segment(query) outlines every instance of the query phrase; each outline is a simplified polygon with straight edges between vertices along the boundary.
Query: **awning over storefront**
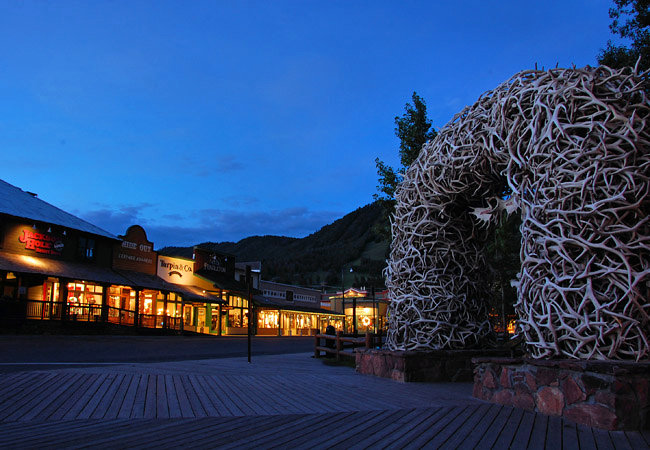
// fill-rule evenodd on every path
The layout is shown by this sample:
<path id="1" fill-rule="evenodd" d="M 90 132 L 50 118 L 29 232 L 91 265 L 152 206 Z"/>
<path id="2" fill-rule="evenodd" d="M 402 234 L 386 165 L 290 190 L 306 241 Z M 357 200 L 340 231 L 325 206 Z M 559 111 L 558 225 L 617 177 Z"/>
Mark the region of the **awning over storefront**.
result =
<path id="1" fill-rule="evenodd" d="M 215 294 L 201 289 L 197 287 L 192 286 L 178 285 L 173 285 L 173 292 L 175 292 L 182 296 L 186 301 L 195 301 L 207 303 L 219 303 L 224 304 L 227 302 Z"/>
<path id="2" fill-rule="evenodd" d="M 198 276 L 213 283 L 215 288 L 225 290 L 225 291 L 236 292 L 243 294 L 247 293 L 247 288 L 245 284 L 228 277 L 228 276 L 214 272 L 202 269 L 195 272 L 195 276 Z"/>
<path id="3" fill-rule="evenodd" d="M 170 292 L 175 290 L 175 285 L 166 282 L 158 276 L 139 272 L 122 270 L 117 270 L 115 271 L 131 282 L 127 284 L 134 287 L 156 290 L 166 292 Z"/>
<path id="4" fill-rule="evenodd" d="M 104 267 L 58 260 L 6 253 L 0 254 L 0 271 L 28 274 L 36 274 L 53 277 L 113 284 L 120 285 L 128 285 L 132 284 L 129 280 L 112 270 Z"/>
<path id="5" fill-rule="evenodd" d="M 197 287 L 181 285 L 170 283 L 157 276 L 138 272 L 120 270 L 116 271 L 131 281 L 130 285 L 134 286 L 166 292 L 172 292 L 181 296 L 187 301 L 196 301 L 206 303 L 226 303 L 215 294 L 201 289 Z"/>
<path id="6" fill-rule="evenodd" d="M 315 307 L 299 304 L 301 303 L 283 301 L 283 300 L 269 298 L 261 295 L 253 295 L 253 302 L 255 306 L 273 309 L 286 310 L 290 311 L 311 313 L 343 316 L 343 314 L 333 311 Z"/>

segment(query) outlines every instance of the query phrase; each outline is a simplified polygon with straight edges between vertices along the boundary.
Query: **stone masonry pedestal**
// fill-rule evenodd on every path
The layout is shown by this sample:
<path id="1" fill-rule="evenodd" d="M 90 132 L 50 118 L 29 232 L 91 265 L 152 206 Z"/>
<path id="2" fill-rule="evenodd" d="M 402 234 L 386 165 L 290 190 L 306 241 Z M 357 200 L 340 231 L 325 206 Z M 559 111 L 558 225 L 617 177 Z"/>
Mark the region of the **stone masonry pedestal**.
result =
<path id="1" fill-rule="evenodd" d="M 608 430 L 634 430 L 650 428 L 650 397 L 648 392 L 650 380 L 650 362 L 551 360 L 540 360 L 512 358 L 482 358 L 474 358 L 474 397 L 491 402 L 516 407 L 549 415 L 561 416 L 574 422 Z"/>
<path id="2" fill-rule="evenodd" d="M 425 352 L 409 351 L 396 351 L 365 349 L 357 348 L 356 353 L 356 369 L 359 373 L 378 376 L 404 382 L 471 382 L 473 378 L 473 371 L 472 358 L 490 355 L 495 356 L 504 354 L 503 350 L 438 350 Z"/>

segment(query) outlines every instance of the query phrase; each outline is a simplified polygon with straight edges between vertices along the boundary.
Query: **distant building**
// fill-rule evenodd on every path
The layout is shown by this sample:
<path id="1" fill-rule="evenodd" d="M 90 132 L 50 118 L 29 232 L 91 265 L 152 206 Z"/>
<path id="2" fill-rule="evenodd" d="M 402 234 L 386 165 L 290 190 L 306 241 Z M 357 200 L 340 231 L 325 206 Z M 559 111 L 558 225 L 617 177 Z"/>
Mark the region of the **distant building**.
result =
<path id="1" fill-rule="evenodd" d="M 319 332 L 324 332 L 328 325 L 332 325 L 337 329 L 342 329 L 343 321 L 343 314 L 321 308 L 321 292 L 318 290 L 291 285 L 261 280 L 260 285 L 260 293 L 254 297 L 254 302 L 259 309 L 258 316 L 258 334 L 269 335 L 311 335 Z"/>
<path id="2" fill-rule="evenodd" d="M 264 335 L 309 335 L 321 331 L 331 324 L 341 329 L 344 315 L 320 308 L 321 293 L 316 290 L 262 281 L 260 262 L 236 262 L 235 256 L 198 246 L 194 247 L 191 259 L 172 254 L 158 254 L 142 226 L 132 225 L 123 236 L 117 236 L 39 199 L 35 194 L 27 192 L 0 180 L 0 315 L 0 320 L 78 321 L 150 328 L 161 328 L 219 335 L 239 335 L 248 333 L 251 311 L 255 314 L 251 326 L 253 333 Z M 250 270 L 251 286 L 246 280 Z"/>
<path id="3" fill-rule="evenodd" d="M 387 290 L 377 291 L 373 294 L 373 290 L 350 288 L 345 291 L 345 295 L 342 295 L 342 290 L 332 294 L 323 295 L 322 303 L 322 307 L 340 313 L 345 313 L 345 332 L 350 333 L 354 331 L 356 322 L 356 329 L 358 333 L 373 332 L 379 332 L 386 329 L 386 316 L 389 299 Z"/>

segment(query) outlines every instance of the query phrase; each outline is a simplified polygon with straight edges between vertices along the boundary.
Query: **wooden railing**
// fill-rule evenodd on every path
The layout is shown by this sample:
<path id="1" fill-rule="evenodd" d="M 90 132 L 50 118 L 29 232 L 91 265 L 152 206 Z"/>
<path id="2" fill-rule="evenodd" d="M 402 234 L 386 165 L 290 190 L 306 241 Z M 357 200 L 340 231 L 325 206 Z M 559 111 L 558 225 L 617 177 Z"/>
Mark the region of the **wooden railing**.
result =
<path id="1" fill-rule="evenodd" d="M 119 325 L 134 326 L 135 312 L 128 309 L 106 306 L 105 311 L 106 315 L 105 319 L 102 316 L 102 305 L 77 304 L 69 304 L 67 307 L 67 320 L 81 322 L 101 322 L 105 321 Z M 26 313 L 26 319 L 46 320 L 51 319 L 61 320 L 62 303 L 36 300 L 27 300 Z M 160 315 L 139 314 L 139 326 L 147 328 L 163 328 L 164 317 Z M 168 316 L 166 325 L 168 329 L 180 330 L 181 318 Z"/>
<path id="2" fill-rule="evenodd" d="M 61 309 L 61 302 L 54 302 L 35 300 L 27 300 L 26 318 L 31 319 L 60 319 Z"/>
<path id="3" fill-rule="evenodd" d="M 364 336 L 360 337 L 344 336 L 341 331 L 337 331 L 335 335 L 327 334 L 319 334 L 315 335 L 315 340 L 314 357 L 319 358 L 322 352 L 335 355 L 337 361 L 344 357 L 355 358 L 354 348 L 366 347 L 364 349 L 370 349 L 375 347 L 375 345 L 381 345 L 381 337 L 367 332 Z M 321 340 L 325 340 L 325 346 L 321 345 Z"/>
<path id="4" fill-rule="evenodd" d="M 91 322 L 89 321 L 97 322 L 101 321 L 101 315 L 102 309 L 101 305 L 92 305 L 85 304 L 81 305 L 68 305 L 67 315 L 69 320 L 74 321 L 82 321 Z"/>
<path id="5" fill-rule="evenodd" d="M 107 306 L 108 314 L 108 322 L 117 324 L 121 325 L 134 326 L 134 318 L 135 314 L 132 310 Z"/>

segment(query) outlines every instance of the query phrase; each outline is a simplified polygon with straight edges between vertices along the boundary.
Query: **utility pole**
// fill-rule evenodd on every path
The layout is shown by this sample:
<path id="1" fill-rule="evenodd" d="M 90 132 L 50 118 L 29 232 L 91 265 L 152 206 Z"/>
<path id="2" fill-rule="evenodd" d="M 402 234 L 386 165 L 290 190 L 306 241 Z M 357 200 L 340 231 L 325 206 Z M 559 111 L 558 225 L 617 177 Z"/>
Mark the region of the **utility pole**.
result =
<path id="1" fill-rule="evenodd" d="M 251 363 L 251 339 L 252 341 L 251 332 L 251 323 L 253 319 L 253 313 L 252 290 L 252 279 L 251 266 L 247 265 L 246 268 L 246 282 L 248 294 L 248 318 L 247 341 L 248 359 L 248 363 Z"/>
<path id="2" fill-rule="evenodd" d="M 357 320 L 357 315 L 356 311 L 357 303 L 357 297 L 355 294 L 353 297 L 353 315 L 352 313 L 353 319 L 353 331 L 354 337 L 358 337 Z"/>
<path id="3" fill-rule="evenodd" d="M 374 332 L 377 334 L 377 316 L 378 314 L 376 302 L 375 288 L 373 285 L 371 288 L 372 297 L 373 311 Z"/>
<path id="4" fill-rule="evenodd" d="M 342 289 L 342 302 L 343 322 L 343 332 L 345 335 L 346 329 L 346 325 L 345 304 L 345 298 L 344 277 L 344 269 L 342 266 L 341 273 L 341 279 L 342 285 L 341 283 Z"/>
<path id="5" fill-rule="evenodd" d="M 344 266 L 341 270 L 342 280 L 342 306 L 344 318 L 343 321 L 343 332 L 345 335 L 346 329 L 346 321 L 345 302 L 345 298 L 344 275 Z M 356 299 L 353 299 L 353 313 L 356 314 Z M 353 317 L 353 326 L 356 337 L 356 317 Z M 350 266 L 349 272 L 353 272 L 353 268 Z"/>

